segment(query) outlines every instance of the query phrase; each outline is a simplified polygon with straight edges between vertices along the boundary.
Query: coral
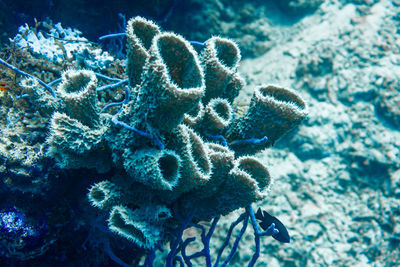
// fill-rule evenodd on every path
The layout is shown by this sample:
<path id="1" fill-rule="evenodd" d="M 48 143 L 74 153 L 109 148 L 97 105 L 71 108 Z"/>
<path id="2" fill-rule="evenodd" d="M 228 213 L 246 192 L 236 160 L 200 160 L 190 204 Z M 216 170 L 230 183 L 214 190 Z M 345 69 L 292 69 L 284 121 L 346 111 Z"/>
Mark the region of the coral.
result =
<path id="1" fill-rule="evenodd" d="M 259 233 L 250 205 L 266 196 L 272 182 L 267 166 L 251 155 L 270 146 L 288 131 L 299 125 L 307 114 L 307 107 L 299 95 L 292 90 L 264 85 L 256 88 L 248 111 L 243 115 L 235 114 L 233 103 L 244 83 L 237 70 L 241 56 L 237 44 L 226 38 L 213 37 L 206 41 L 200 56 L 189 42 L 177 34 L 160 31 L 159 27 L 150 21 L 137 17 L 129 21 L 127 27 L 128 46 L 126 79 L 113 79 L 89 70 L 67 70 L 63 72 L 60 83 L 55 89 L 53 98 L 41 88 L 42 84 L 32 81 L 22 83 L 34 106 L 48 116 L 47 156 L 54 158 L 60 169 L 95 169 L 97 173 L 107 173 L 108 179 L 93 184 L 88 193 L 89 202 L 95 207 L 108 214 L 108 227 L 114 233 L 151 252 L 158 246 L 174 239 L 184 218 L 190 218 L 190 223 L 213 219 L 245 206 L 248 211 L 237 220 L 244 223 L 243 230 L 251 218 L 257 240 Z M 127 83 L 124 99 L 106 104 L 98 96 Z M 114 82 L 100 87 L 98 78 Z M 272 234 L 274 228 L 272 224 L 267 233 Z M 253 266 L 257 257 L 258 250 L 252 261 Z M 52 92 L 52 88 L 46 84 L 48 91 Z"/>
<path id="2" fill-rule="evenodd" d="M 128 47 L 127 72 L 131 89 L 126 94 L 126 100 L 117 113 L 112 116 L 114 125 L 106 134 L 105 139 L 119 174 L 110 178 L 111 183 L 124 190 L 116 206 L 97 204 L 108 200 L 110 185 L 103 189 L 106 182 L 101 182 L 93 186 L 89 197 L 94 205 L 105 210 L 111 209 L 109 224 L 111 230 L 144 247 L 150 248 L 163 239 L 176 220 L 177 213 L 186 218 L 195 210 L 193 221 L 208 220 L 248 205 L 264 197 L 271 183 L 271 178 L 266 167 L 253 156 L 236 157 L 245 154 L 252 154 L 271 145 L 286 132 L 295 127 L 306 117 L 307 109 L 304 102 L 294 91 L 272 86 L 261 86 L 256 88 L 249 110 L 242 116 L 233 113 L 232 103 L 245 83 L 237 71 L 241 53 L 236 44 L 230 40 L 218 37 L 209 39 L 199 57 L 190 44 L 179 35 L 161 32 L 155 24 L 142 18 L 134 18 L 129 21 L 127 28 Z M 172 217 L 156 223 L 146 218 L 156 209 L 147 209 L 146 217 L 135 215 L 147 202 L 163 206 Z M 224 146 L 225 137 L 232 147 Z M 214 142 L 219 139 L 222 145 Z"/>
<path id="3" fill-rule="evenodd" d="M 27 48 L 31 49 L 34 54 L 54 62 L 61 63 L 64 61 L 71 61 L 75 60 L 85 67 L 103 69 L 109 66 L 109 65 L 114 59 L 112 56 L 98 48 L 93 49 L 87 39 L 81 36 L 81 32 L 75 29 L 68 28 L 66 29 L 62 27 L 61 22 L 54 25 L 49 25 L 43 22 L 38 22 L 35 28 L 31 28 L 26 24 L 19 28 L 19 33 L 12 40 L 17 47 L 26 49 Z M 36 28 L 41 24 L 49 30 L 47 32 L 43 33 Z"/>
<path id="4" fill-rule="evenodd" d="M 21 260 L 25 260 L 39 256 L 45 253 L 50 245 L 43 240 L 43 236 L 47 230 L 47 226 L 44 221 L 41 223 L 33 221 L 15 207 L 11 207 L 5 209 L 0 212 L 0 235 L 1 239 L 0 244 L 1 251 L 0 254 L 1 256 L 5 255 L 9 257 L 17 258 Z"/>

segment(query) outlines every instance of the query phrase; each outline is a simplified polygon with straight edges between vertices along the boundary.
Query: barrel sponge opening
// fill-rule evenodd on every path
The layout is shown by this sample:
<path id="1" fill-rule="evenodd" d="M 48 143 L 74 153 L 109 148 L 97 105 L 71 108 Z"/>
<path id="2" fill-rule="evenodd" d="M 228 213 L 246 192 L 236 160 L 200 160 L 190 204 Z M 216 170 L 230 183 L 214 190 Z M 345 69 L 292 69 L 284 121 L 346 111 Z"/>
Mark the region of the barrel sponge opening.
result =
<path id="1" fill-rule="evenodd" d="M 140 182 L 157 190 L 172 190 L 177 184 L 180 178 L 181 159 L 174 151 L 170 150 L 144 149 L 133 152 L 133 154 L 128 151 L 124 153 L 124 165 L 125 169 L 132 179 L 138 182 Z"/>
<path id="2" fill-rule="evenodd" d="M 163 156 L 159 158 L 159 167 L 162 175 L 165 181 L 172 183 L 176 183 L 177 181 L 179 166 L 179 161 L 176 155 L 168 154 L 164 154 Z"/>
<path id="3" fill-rule="evenodd" d="M 261 191 L 262 190 L 270 186 L 271 182 L 271 178 L 268 169 L 259 161 L 255 158 L 250 156 L 244 156 L 237 159 L 236 167 L 240 170 L 241 170 L 249 174 L 251 178 L 255 180 L 257 184 Z"/>
<path id="4" fill-rule="evenodd" d="M 62 77 L 62 83 L 57 87 L 57 91 L 61 96 L 66 97 L 70 96 L 71 97 L 75 97 L 79 94 L 83 94 L 94 89 L 96 89 L 97 79 L 93 71 L 85 70 L 71 70 L 73 69 L 63 72 Z"/>
<path id="5" fill-rule="evenodd" d="M 181 89 L 186 89 L 202 87 L 203 85 L 203 75 L 196 53 L 190 44 L 180 36 L 172 33 L 165 33 L 157 35 L 152 42 L 166 67 L 169 81 L 175 83 Z"/>
<path id="6" fill-rule="evenodd" d="M 182 176 L 178 185 L 180 191 L 185 192 L 190 190 L 198 186 L 207 182 L 210 178 L 212 166 L 207 150 L 203 141 L 194 131 L 185 125 L 183 123 L 177 127 L 176 132 L 177 138 L 175 146 L 178 148 L 178 152 L 182 159 Z"/>
<path id="7" fill-rule="evenodd" d="M 136 17 L 131 19 L 130 19 L 127 24 L 127 28 L 126 33 L 128 38 L 130 38 L 134 39 L 147 50 L 150 48 L 153 39 L 160 31 L 159 27 L 151 21 L 139 16 Z"/>
<path id="8" fill-rule="evenodd" d="M 109 207 L 113 204 L 112 203 L 118 199 L 120 195 L 118 191 L 117 190 L 115 185 L 108 181 L 103 181 L 93 185 L 89 190 L 88 197 L 91 204 L 96 207 L 102 209 Z"/>
<path id="9" fill-rule="evenodd" d="M 305 103 L 301 97 L 293 90 L 271 86 L 264 86 L 255 87 L 248 111 L 244 116 L 239 118 L 232 123 L 226 134 L 226 138 L 230 143 L 236 140 L 258 138 L 256 139 L 268 138 L 268 142 L 257 145 L 251 145 L 249 149 L 255 153 L 260 150 L 272 145 L 286 133 L 297 126 L 306 118 L 308 111 Z M 236 147 L 235 151 L 243 154 L 240 147 Z"/>
<path id="10" fill-rule="evenodd" d="M 226 99 L 218 98 L 213 98 L 206 107 L 206 116 L 208 121 L 210 121 L 206 123 L 211 123 L 213 127 L 218 128 L 216 129 L 221 129 L 225 127 L 231 122 L 232 116 L 232 108 L 230 104 Z"/>
<path id="11" fill-rule="evenodd" d="M 206 176 L 210 173 L 211 169 L 211 167 L 210 162 L 205 149 L 204 144 L 200 137 L 195 134 L 190 128 L 187 133 L 188 135 L 188 140 L 187 140 L 190 148 L 189 155 L 189 156 L 192 160 L 193 166 L 200 172 Z"/>
<path id="12" fill-rule="evenodd" d="M 97 207 L 102 206 L 102 204 L 101 203 L 105 201 L 108 197 L 109 194 L 100 188 L 98 188 L 98 185 L 94 185 L 90 190 L 89 195 L 89 199 L 92 203 L 93 205 Z"/>
<path id="13" fill-rule="evenodd" d="M 235 159 L 234 158 L 234 153 L 226 147 L 217 144 L 211 143 L 206 143 L 207 153 L 210 158 L 212 165 L 212 172 L 208 181 L 203 185 L 202 185 L 191 192 L 191 198 L 199 200 L 202 200 L 206 198 L 209 198 L 213 195 L 217 195 L 220 187 L 225 181 L 228 175 L 230 170 L 233 168 Z"/>
<path id="14" fill-rule="evenodd" d="M 226 169 L 227 168 L 231 169 L 233 167 L 234 157 L 234 152 L 230 150 L 226 147 L 218 144 L 212 143 L 207 143 L 206 146 L 207 144 L 208 155 L 209 155 L 214 168 L 222 168 Z"/>
<path id="15" fill-rule="evenodd" d="M 265 189 L 269 189 L 269 185 L 271 184 L 271 178 L 267 169 L 264 165 L 255 158 L 250 156 L 243 156 L 236 159 L 235 164 L 229 174 L 228 178 L 221 191 L 221 198 L 224 202 L 229 201 L 232 207 L 238 208 L 246 206 L 251 203 L 261 199 L 265 196 Z"/>
<path id="16" fill-rule="evenodd" d="M 240 52 L 236 44 L 232 41 L 228 39 L 217 37 L 213 37 L 206 41 L 206 46 L 201 55 L 202 62 L 204 67 L 206 89 L 205 96 L 201 99 L 204 104 L 208 103 L 212 98 L 216 98 L 218 97 L 225 98 L 231 101 L 238 95 L 240 90 L 244 85 L 244 81 L 237 72 L 237 68 L 241 57 Z"/>
<path id="17" fill-rule="evenodd" d="M 100 111 L 98 105 L 97 93 L 96 89 L 97 85 L 97 79 L 93 71 L 83 70 L 68 70 L 62 73 L 62 81 L 56 90 L 56 94 L 60 97 L 64 112 L 72 118 L 76 119 L 86 125 L 91 127 L 99 122 Z"/>
<path id="18" fill-rule="evenodd" d="M 151 248 L 158 241 L 159 231 L 157 228 L 153 227 L 144 221 L 140 221 L 134 215 L 133 211 L 125 207 L 121 206 L 114 206 L 110 212 L 110 216 L 108 222 L 109 229 L 114 232 L 130 240 L 134 243 L 141 247 L 146 248 Z"/>
<path id="19" fill-rule="evenodd" d="M 304 119 L 305 116 L 307 116 L 307 110 L 306 105 L 303 99 L 294 91 L 289 89 L 272 86 L 260 86 L 255 88 L 254 95 L 254 101 L 260 101 L 267 104 L 271 108 L 277 111 L 281 111 L 287 119 L 295 121 Z"/>
<path id="20" fill-rule="evenodd" d="M 209 46 L 211 50 L 215 51 L 215 56 L 221 64 L 230 69 L 236 69 L 241 58 L 240 51 L 236 43 L 228 39 L 224 38 L 217 37 L 213 37 L 208 40 L 207 41 L 207 46 Z"/>
<path id="21" fill-rule="evenodd" d="M 183 122 L 189 126 L 193 126 L 196 124 L 203 118 L 205 111 L 204 105 L 200 102 L 195 107 L 188 112 L 184 114 Z"/>

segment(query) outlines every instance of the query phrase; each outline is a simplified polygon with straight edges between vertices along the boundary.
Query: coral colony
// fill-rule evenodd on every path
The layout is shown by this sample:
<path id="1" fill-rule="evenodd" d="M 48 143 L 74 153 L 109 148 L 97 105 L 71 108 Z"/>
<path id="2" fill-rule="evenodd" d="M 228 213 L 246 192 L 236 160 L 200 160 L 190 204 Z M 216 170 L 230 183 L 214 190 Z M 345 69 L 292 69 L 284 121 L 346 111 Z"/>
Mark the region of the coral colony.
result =
<path id="1" fill-rule="evenodd" d="M 247 266 L 253 266 L 260 254 L 260 236 L 276 236 L 280 233 L 273 222 L 268 227 L 261 214 L 257 216 L 264 224 L 261 232 L 251 204 L 265 197 L 271 183 L 271 178 L 265 165 L 252 155 L 273 145 L 275 141 L 288 131 L 299 125 L 307 115 L 306 105 L 296 92 L 288 89 L 263 85 L 255 88 L 248 110 L 241 114 L 235 111 L 233 101 L 245 83 L 237 71 L 241 56 L 237 45 L 229 39 L 213 37 L 203 43 L 186 41 L 182 36 L 168 32 L 162 32 L 156 24 L 141 17 L 136 17 L 128 21 L 126 30 L 127 48 L 126 69 L 127 79 L 111 78 L 91 70 L 68 69 L 63 72 L 61 79 L 49 84 L 1 60 L 1 64 L 26 77 L 23 83 L 25 97 L 31 102 L 34 108 L 49 118 L 46 141 L 46 155 L 55 159 L 59 169 L 93 168 L 100 174 L 112 171 L 112 176 L 91 186 L 87 196 L 94 209 L 107 211 L 108 230 L 130 241 L 147 252 L 143 266 L 152 266 L 156 251 L 168 242 L 170 250 L 166 259 L 166 266 L 191 266 L 196 258 L 204 257 L 207 266 L 225 266 L 231 260 L 246 229 L 249 221 L 253 228 L 256 251 Z M 220 217 L 240 208 L 246 209 L 231 225 L 224 242 L 218 251 L 210 253 L 210 240 Z M 184 238 L 184 230 L 192 226 L 200 230 L 203 249 L 188 256 L 186 249 L 195 238 Z M 104 104 L 98 97 L 99 92 L 109 91 L 125 85 L 124 100 Z M 242 227 L 229 252 L 222 255 L 229 242 L 234 229 L 240 223 Z M 211 220 L 211 226 L 208 230 L 199 222 Z M 122 265 L 129 266 L 110 253 L 113 260 Z M 3 225 L 8 219 L 12 213 L 3 214 Z M 98 79 L 111 82 L 100 87 Z M 191 44 L 201 48 L 198 54 Z M 59 86 L 52 87 L 57 81 Z"/>

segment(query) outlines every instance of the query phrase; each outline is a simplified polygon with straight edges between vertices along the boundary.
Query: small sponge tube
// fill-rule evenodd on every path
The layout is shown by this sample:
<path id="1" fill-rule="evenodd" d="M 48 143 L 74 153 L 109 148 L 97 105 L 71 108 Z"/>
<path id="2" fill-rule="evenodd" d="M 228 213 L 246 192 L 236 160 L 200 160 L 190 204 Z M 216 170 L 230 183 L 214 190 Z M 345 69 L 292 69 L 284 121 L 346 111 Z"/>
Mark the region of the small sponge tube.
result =
<path id="1" fill-rule="evenodd" d="M 132 155 L 125 154 L 124 168 L 133 180 L 137 181 L 149 186 L 153 189 L 158 190 L 172 190 L 177 185 L 180 178 L 181 160 L 179 156 L 172 150 L 143 149 L 134 152 Z"/>
<path id="2" fill-rule="evenodd" d="M 244 85 L 244 81 L 237 73 L 237 68 L 241 57 L 239 48 L 236 43 L 229 39 L 218 37 L 213 37 L 206 41 L 206 46 L 201 55 L 201 57 L 204 67 L 206 90 L 205 96 L 202 100 L 203 103 L 208 103 L 213 98 L 219 97 L 228 99 L 228 101 L 232 102 L 234 98 L 238 95 L 240 90 Z"/>
<path id="3" fill-rule="evenodd" d="M 70 69 L 62 73 L 62 81 L 56 90 L 56 94 L 62 102 L 64 112 L 72 118 L 78 120 L 82 123 L 90 127 L 94 126 L 99 122 L 100 110 L 98 104 L 97 93 L 96 89 L 97 85 L 97 79 L 93 71 L 85 70 L 76 70 Z"/>

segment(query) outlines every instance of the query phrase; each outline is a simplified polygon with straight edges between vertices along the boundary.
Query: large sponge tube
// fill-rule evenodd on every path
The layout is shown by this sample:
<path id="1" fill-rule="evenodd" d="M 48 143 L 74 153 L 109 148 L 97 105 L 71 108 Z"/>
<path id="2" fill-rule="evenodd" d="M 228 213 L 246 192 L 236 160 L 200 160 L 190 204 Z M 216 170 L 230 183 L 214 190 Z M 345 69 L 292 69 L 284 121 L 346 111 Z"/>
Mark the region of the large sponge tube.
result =
<path id="1" fill-rule="evenodd" d="M 165 132 L 168 132 L 182 122 L 185 113 L 189 112 L 193 107 L 197 105 L 204 94 L 205 89 L 204 84 L 203 73 L 198 60 L 197 54 L 189 43 L 180 36 L 172 33 L 163 33 L 157 35 L 153 40 L 150 50 L 150 58 L 146 66 L 139 94 L 140 96 L 136 101 L 137 108 L 134 115 L 139 119 L 144 117 L 151 126 Z"/>
<path id="2" fill-rule="evenodd" d="M 266 137 L 268 138 L 267 146 L 272 144 L 283 135 L 287 132 L 300 124 L 306 117 L 308 113 L 306 105 L 302 98 L 293 90 L 271 86 L 260 86 L 255 88 L 251 101 L 250 106 L 246 114 L 242 117 L 233 122 L 226 135 L 228 142 L 233 142 L 237 140 L 244 140 L 254 138 L 260 139 Z M 233 146 L 231 147 L 236 150 Z"/>
<path id="3" fill-rule="evenodd" d="M 149 53 L 148 52 L 151 45 L 153 39 L 156 35 L 160 33 L 159 27 L 151 21 L 145 19 L 141 17 L 137 16 L 137 17 L 130 19 L 127 24 L 126 34 L 127 40 L 127 74 L 129 78 L 129 83 L 131 87 L 133 87 L 140 83 L 144 67 L 149 57 Z"/>

